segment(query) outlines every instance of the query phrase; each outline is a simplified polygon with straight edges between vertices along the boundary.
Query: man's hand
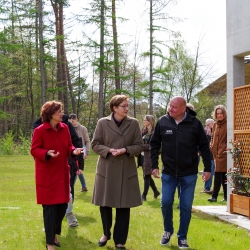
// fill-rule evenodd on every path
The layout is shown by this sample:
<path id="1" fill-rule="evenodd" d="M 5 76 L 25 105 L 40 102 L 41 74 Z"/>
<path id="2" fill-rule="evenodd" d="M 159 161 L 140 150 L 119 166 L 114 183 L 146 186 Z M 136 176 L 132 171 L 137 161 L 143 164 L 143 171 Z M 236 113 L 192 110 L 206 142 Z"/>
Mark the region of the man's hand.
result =
<path id="1" fill-rule="evenodd" d="M 202 174 L 202 178 L 203 182 L 205 182 L 210 178 L 211 174 L 210 172 L 203 172 Z"/>
<path id="2" fill-rule="evenodd" d="M 79 155 L 83 153 L 84 153 L 84 148 L 75 148 L 75 150 L 73 150 L 73 154 L 75 155 Z"/>
<path id="3" fill-rule="evenodd" d="M 82 172 L 81 168 L 80 170 L 79 168 L 76 172 L 77 175 L 80 175 Z"/>
<path id="4" fill-rule="evenodd" d="M 155 178 L 160 178 L 159 172 L 159 168 L 158 170 L 157 168 L 153 170 L 152 173 Z"/>

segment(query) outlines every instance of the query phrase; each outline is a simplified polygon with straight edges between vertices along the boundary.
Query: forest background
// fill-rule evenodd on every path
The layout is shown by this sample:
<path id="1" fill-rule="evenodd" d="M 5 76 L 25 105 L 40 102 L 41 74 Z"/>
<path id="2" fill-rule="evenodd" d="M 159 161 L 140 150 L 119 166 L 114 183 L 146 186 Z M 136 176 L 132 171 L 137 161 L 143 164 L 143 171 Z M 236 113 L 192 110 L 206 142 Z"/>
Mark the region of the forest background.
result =
<path id="1" fill-rule="evenodd" d="M 153 114 L 157 118 L 166 113 L 169 101 L 174 95 L 181 95 L 194 105 L 199 118 L 202 122 L 211 117 L 211 112 L 216 104 L 225 104 L 226 95 L 211 96 L 203 89 L 213 80 L 213 62 L 209 65 L 204 63 L 204 52 L 202 48 L 202 34 L 199 39 L 194 54 L 188 50 L 180 32 L 174 29 L 173 23 L 186 22 L 169 14 L 169 7 L 179 2 L 175 0 L 146 0 L 141 7 L 141 21 L 147 26 L 142 34 L 130 35 L 128 30 L 125 30 L 123 24 L 127 22 L 130 15 L 119 16 L 117 10 L 123 6 L 124 0 L 93 0 L 83 1 L 77 13 L 66 12 L 72 1 L 58 0 L 0 0 L 0 154 L 10 154 L 6 150 L 12 143 L 24 145 L 23 153 L 27 151 L 25 146 L 29 145 L 32 130 L 32 123 L 38 118 L 42 104 L 49 100 L 61 100 L 64 104 L 64 110 L 66 114 L 77 113 L 81 124 L 87 126 L 91 139 L 98 119 L 109 114 L 109 100 L 115 94 L 127 94 L 130 98 L 130 105 L 129 114 L 141 122 L 144 114 Z"/>

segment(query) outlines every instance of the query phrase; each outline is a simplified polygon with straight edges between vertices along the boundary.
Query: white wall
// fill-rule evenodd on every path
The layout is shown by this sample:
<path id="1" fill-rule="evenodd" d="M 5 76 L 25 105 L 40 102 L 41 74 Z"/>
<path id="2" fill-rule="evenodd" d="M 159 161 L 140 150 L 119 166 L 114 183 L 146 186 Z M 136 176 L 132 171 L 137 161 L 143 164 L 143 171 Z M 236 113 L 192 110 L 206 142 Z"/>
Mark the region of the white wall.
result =
<path id="1" fill-rule="evenodd" d="M 228 143 L 233 137 L 233 119 L 234 121 L 233 108 L 234 103 L 233 96 L 233 89 L 240 86 L 244 85 L 244 56 L 250 55 L 250 0 L 227 0 L 226 5 L 226 9 L 227 41 L 227 106 L 228 115 L 227 124 L 228 128 L 227 139 Z M 228 169 L 232 167 L 232 160 L 230 155 L 228 155 Z M 228 196 L 227 209 L 229 212 L 230 206 L 229 195 L 231 192 L 229 187 L 228 189 Z"/>

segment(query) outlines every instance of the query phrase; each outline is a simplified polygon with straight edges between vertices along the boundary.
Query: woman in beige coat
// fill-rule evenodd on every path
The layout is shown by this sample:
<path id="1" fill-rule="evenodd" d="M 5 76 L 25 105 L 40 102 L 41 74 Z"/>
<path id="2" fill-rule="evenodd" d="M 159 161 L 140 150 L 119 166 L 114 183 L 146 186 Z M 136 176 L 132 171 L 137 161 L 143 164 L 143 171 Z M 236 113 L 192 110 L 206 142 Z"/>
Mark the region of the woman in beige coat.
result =
<path id="1" fill-rule="evenodd" d="M 129 226 L 130 208 L 138 206 L 142 204 L 141 198 L 135 157 L 141 153 L 143 146 L 139 124 L 137 120 L 128 116 L 128 97 L 124 95 L 115 95 L 110 101 L 111 115 L 100 119 L 97 124 L 91 145 L 94 152 L 100 155 L 99 156 L 97 164 L 92 203 L 96 205 L 100 206 L 100 211 L 103 227 L 103 235 L 97 244 L 101 247 L 106 245 L 111 236 L 112 216 L 112 208 L 116 208 L 116 218 L 114 227 L 113 238 L 117 249 L 125 249 L 125 245 L 127 238 Z"/>
<path id="2" fill-rule="evenodd" d="M 227 152 L 226 154 L 227 146 L 227 112 L 225 106 L 221 105 L 217 105 L 214 110 L 213 114 L 213 118 L 217 121 L 213 124 L 212 133 L 212 135 L 210 143 L 210 149 L 213 155 L 214 159 L 215 166 L 214 183 L 214 188 L 212 193 L 212 197 L 207 200 L 211 202 L 216 202 L 220 189 L 221 185 L 223 187 L 224 197 L 225 198 L 221 201 L 226 201 L 227 199 L 227 179 L 226 175 L 227 169 Z"/>

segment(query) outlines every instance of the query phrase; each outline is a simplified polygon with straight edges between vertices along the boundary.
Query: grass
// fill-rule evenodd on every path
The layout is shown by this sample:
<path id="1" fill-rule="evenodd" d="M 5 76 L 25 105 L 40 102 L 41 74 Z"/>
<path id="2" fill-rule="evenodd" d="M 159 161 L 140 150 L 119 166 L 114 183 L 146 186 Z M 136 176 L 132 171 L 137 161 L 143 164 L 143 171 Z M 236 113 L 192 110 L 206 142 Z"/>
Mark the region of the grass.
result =
<path id="1" fill-rule="evenodd" d="M 7 250 L 45 249 L 45 237 L 43 231 L 42 206 L 36 204 L 34 174 L 34 162 L 31 156 L 0 156 L 0 236 L 0 249 Z M 102 227 L 98 207 L 91 204 L 91 199 L 95 173 L 95 168 L 97 157 L 96 155 L 90 155 L 86 161 L 84 173 L 89 192 L 77 192 L 81 189 L 79 179 L 76 183 L 76 196 L 73 210 L 79 222 L 79 226 L 75 228 L 69 228 L 65 218 L 63 222 L 62 234 L 59 238 L 62 245 L 61 249 L 76 250 L 85 250 L 101 249 L 96 245 L 102 234 Z M 250 238 L 247 230 L 238 227 L 220 220 L 214 216 L 210 216 L 198 211 L 193 211 L 188 236 L 188 241 L 191 250 L 195 250 L 247 249 L 250 244 Z M 163 247 L 159 243 L 163 230 L 160 204 L 160 200 L 153 199 L 153 194 L 151 189 L 144 205 L 131 209 L 131 220 L 129 234 L 126 245 L 127 249 L 134 250 L 149 249 L 147 250 L 164 249 L 178 249 L 176 233 L 178 229 L 179 215 L 179 211 L 177 208 L 177 199 L 175 200 L 174 209 L 174 217 L 175 233 L 168 247 Z M 194 205 L 210 205 L 207 201 L 208 195 L 199 192 L 203 189 L 203 184 L 199 175 L 196 189 Z M 105 247 L 101 248 L 110 250 L 115 249 L 113 240 L 110 240 Z M 143 185 L 142 171 L 140 167 L 139 170 L 140 185 Z M 156 184 L 160 190 L 161 183 L 160 179 L 156 179 Z M 212 205 L 225 205 L 225 203 L 218 202 Z M 224 198 L 221 193 L 217 200 Z"/>

